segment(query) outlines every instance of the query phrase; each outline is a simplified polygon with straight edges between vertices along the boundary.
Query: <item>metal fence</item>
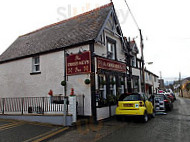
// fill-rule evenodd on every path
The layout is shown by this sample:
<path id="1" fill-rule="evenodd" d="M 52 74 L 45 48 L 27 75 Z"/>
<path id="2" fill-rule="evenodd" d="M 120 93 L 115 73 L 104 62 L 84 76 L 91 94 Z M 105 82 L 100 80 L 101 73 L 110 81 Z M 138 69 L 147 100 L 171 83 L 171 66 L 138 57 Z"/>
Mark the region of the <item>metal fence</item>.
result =
<path id="1" fill-rule="evenodd" d="M 29 97 L 11 98 L 0 98 L 0 113 L 3 114 L 26 114 L 35 113 L 39 114 L 50 113 L 63 113 L 64 109 L 64 97 L 62 96 L 55 96 L 51 97 Z M 70 103 L 67 103 L 67 107 L 66 108 L 68 112 L 68 104 Z"/>

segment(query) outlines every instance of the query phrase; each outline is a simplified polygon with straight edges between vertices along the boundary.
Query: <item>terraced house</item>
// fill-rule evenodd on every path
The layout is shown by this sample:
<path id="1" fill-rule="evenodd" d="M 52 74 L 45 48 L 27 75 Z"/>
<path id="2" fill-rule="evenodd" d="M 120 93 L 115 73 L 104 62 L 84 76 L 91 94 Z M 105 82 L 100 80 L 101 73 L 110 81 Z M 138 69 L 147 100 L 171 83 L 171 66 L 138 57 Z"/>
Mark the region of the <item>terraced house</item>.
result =
<path id="1" fill-rule="evenodd" d="M 116 103 L 116 97 L 127 90 L 126 62 L 126 58 L 125 54 L 127 50 L 126 43 L 123 37 L 122 31 L 112 3 L 111 3 L 66 20 L 47 26 L 35 31 L 19 37 L 0 57 L 0 82 L 1 97 L 39 97 L 48 96 L 49 89 L 55 94 L 71 95 L 70 94 L 72 88 L 77 96 L 84 95 L 84 107 L 81 114 L 85 116 L 92 116 L 98 120 L 106 118 L 114 114 Z M 67 86 L 60 86 L 62 81 Z"/>

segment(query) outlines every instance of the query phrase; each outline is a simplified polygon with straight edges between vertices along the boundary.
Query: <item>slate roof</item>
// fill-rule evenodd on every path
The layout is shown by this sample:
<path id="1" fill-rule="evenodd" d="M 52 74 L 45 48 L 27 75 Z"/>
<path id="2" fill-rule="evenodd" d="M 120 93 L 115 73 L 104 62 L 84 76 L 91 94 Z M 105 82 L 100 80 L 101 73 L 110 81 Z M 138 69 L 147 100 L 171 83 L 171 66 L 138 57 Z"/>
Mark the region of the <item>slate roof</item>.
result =
<path id="1" fill-rule="evenodd" d="M 57 50 L 62 48 L 89 41 L 96 39 L 110 11 L 113 7 L 113 6 L 112 2 L 108 4 L 90 11 L 79 15 L 57 23 L 47 26 L 35 31 L 19 37 L 16 40 L 0 57 L 0 63 L 15 59 L 24 57 L 40 53 Z"/>

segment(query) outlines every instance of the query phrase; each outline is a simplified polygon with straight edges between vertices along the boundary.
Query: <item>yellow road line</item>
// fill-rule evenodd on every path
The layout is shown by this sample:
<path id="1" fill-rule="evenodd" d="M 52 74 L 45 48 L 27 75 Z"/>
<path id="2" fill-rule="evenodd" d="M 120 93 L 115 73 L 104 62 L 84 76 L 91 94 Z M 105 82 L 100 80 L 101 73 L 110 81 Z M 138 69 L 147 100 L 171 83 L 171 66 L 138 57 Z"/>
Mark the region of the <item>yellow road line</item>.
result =
<path id="1" fill-rule="evenodd" d="M 17 120 L 5 119 L 0 119 L 0 122 L 17 122 Z"/>
<path id="2" fill-rule="evenodd" d="M 62 129 L 61 129 L 52 133 L 50 133 L 50 134 L 43 137 L 32 142 L 39 142 L 49 138 L 53 136 L 66 130 L 70 128 L 64 128 Z"/>
<path id="3" fill-rule="evenodd" d="M 13 123 L 1 126 L 0 129 L 0 131 L 8 129 L 19 126 L 25 123 L 19 122 L 17 123 Z"/>
<path id="4" fill-rule="evenodd" d="M 45 126 L 52 127 L 59 126 L 61 125 L 57 125 L 46 123 L 44 123 L 32 121 L 18 120 L 13 120 L 9 119 L 5 120 L 6 119 L 0 119 L 0 121 L 12 123 L 11 122 L 17 123 L 15 122 L 23 122 L 29 124 L 37 125 L 41 126 Z"/>
<path id="5" fill-rule="evenodd" d="M 23 142 L 31 142 L 31 141 L 35 142 L 39 142 L 49 138 L 53 136 L 66 130 L 70 128 L 67 127 L 66 128 L 60 129 L 57 130 L 57 129 L 53 131 L 49 131 L 47 132 L 32 138 L 25 141 Z"/>
<path id="6" fill-rule="evenodd" d="M 0 126 L 0 129 L 7 126 L 15 124 L 13 123 L 7 123 L 9 124 L 4 124 Z"/>

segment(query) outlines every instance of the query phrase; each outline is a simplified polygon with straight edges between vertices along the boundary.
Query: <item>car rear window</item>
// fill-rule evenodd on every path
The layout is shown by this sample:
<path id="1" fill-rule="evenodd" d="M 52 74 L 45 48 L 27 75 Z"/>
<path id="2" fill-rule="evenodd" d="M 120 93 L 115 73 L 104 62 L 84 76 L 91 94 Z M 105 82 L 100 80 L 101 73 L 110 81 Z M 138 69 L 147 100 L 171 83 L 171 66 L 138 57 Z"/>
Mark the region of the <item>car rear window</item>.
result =
<path id="1" fill-rule="evenodd" d="M 126 95 L 121 95 L 121 98 L 120 96 L 119 101 L 137 101 L 142 100 L 139 94 L 129 94 L 131 95 L 127 94 L 128 95 L 124 94 Z"/>
<path id="2" fill-rule="evenodd" d="M 155 98 L 159 98 L 163 100 L 164 100 L 164 94 L 157 94 L 156 93 Z"/>

